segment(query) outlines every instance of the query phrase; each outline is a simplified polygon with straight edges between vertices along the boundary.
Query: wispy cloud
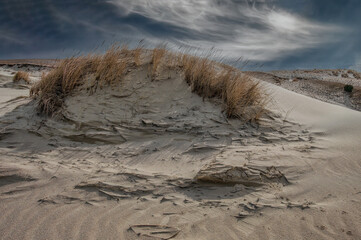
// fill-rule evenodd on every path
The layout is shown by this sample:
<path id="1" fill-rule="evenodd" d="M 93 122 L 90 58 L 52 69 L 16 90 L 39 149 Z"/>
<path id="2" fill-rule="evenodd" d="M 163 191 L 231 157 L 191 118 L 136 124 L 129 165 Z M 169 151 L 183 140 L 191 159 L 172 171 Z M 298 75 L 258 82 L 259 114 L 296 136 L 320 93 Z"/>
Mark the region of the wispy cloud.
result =
<path id="1" fill-rule="evenodd" d="M 2 31 L 0 28 L 0 42 L 4 43 L 2 44 L 13 43 L 18 45 L 22 45 L 26 44 L 26 41 L 24 40 L 22 40 L 18 37 L 19 36 L 12 33 L 8 30 L 9 31 Z"/>
<path id="2" fill-rule="evenodd" d="M 233 0 L 106 0 L 102 1 L 86 0 L 2 0 L 0 11 L 0 58 L 53 57 L 65 57 L 79 52 L 86 53 L 95 49 L 101 51 L 115 41 L 125 42 L 135 46 L 142 39 L 151 44 L 158 44 L 165 41 L 169 43 L 169 47 L 187 46 L 202 52 L 208 49 L 220 49 L 225 58 L 242 58 L 254 61 L 257 65 L 264 64 L 265 69 L 290 67 L 295 68 L 304 67 L 331 67 L 338 68 L 351 66 L 361 51 L 360 41 L 361 35 L 358 24 L 361 20 L 359 12 L 361 5 L 359 0 Z"/>
<path id="3" fill-rule="evenodd" d="M 185 29 L 189 37 L 178 39 L 173 39 L 174 41 L 203 48 L 209 48 L 214 46 L 220 49 L 229 56 L 236 57 L 242 56 L 248 58 L 246 59 L 265 61 L 277 58 L 304 49 L 310 48 L 336 40 L 336 38 L 331 36 L 342 31 L 340 27 L 308 20 L 300 16 L 288 12 L 275 6 L 274 1 L 249 1 L 222 0 L 224 1 L 212 0 L 159 0 L 155 1 L 141 0 L 111 0 L 107 2 L 119 7 L 119 14 L 125 16 L 133 14 L 138 14 L 152 20 Z"/>

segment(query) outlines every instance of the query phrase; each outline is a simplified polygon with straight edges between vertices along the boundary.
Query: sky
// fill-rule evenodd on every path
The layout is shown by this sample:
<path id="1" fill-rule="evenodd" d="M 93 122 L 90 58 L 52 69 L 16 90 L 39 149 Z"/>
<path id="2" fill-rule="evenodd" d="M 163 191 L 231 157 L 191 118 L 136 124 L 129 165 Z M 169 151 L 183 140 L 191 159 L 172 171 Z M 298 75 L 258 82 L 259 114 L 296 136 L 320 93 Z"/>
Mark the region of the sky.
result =
<path id="1" fill-rule="evenodd" d="M 0 59 L 37 58 L 62 58 L 96 50 L 100 51 L 115 42 L 126 43 L 132 47 L 137 45 L 142 39 L 149 46 L 166 43 L 169 48 L 176 50 L 181 47 L 193 50 L 196 55 L 209 51 L 216 51 L 231 63 L 240 58 L 249 62 L 247 68 L 265 70 L 279 69 L 352 68 L 361 71 L 361 0 L 0 0 Z"/>

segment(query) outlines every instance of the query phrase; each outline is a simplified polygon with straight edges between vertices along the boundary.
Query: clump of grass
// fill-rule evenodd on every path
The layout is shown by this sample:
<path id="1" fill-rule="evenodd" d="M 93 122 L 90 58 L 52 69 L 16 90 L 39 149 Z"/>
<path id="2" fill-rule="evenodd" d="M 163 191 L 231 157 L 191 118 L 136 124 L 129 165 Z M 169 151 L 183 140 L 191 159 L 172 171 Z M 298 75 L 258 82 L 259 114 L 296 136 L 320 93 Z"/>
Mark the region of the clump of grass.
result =
<path id="1" fill-rule="evenodd" d="M 144 51 L 144 47 L 141 42 L 143 41 L 141 41 L 137 47 L 132 51 L 133 53 L 134 62 L 136 67 L 139 67 L 142 63 L 142 56 Z"/>
<path id="2" fill-rule="evenodd" d="M 166 47 L 164 46 L 160 46 L 155 48 L 154 48 L 152 52 L 151 67 L 151 73 L 152 79 L 155 79 L 157 77 L 159 68 L 165 55 L 167 52 Z"/>
<path id="3" fill-rule="evenodd" d="M 349 77 L 348 73 L 342 73 L 341 76 L 343 78 L 348 78 Z"/>
<path id="4" fill-rule="evenodd" d="M 123 57 L 124 53 L 124 50 L 118 46 L 113 46 L 103 55 L 92 55 L 68 58 L 60 61 L 54 69 L 47 74 L 42 76 L 41 80 L 31 88 L 30 95 L 37 99 L 39 111 L 48 115 L 52 115 L 58 111 L 62 106 L 66 97 L 70 95 L 77 87 L 89 82 L 90 76 L 94 76 L 94 80 L 89 83 L 90 84 L 89 88 L 93 93 L 96 89 L 105 85 L 113 85 L 121 81 L 122 78 L 126 71 L 127 65 L 130 63 Z"/>
<path id="5" fill-rule="evenodd" d="M 197 93 L 199 95 L 205 97 L 213 97 L 217 94 L 213 93 L 216 89 L 216 83 L 217 79 L 216 76 L 216 72 L 213 65 L 210 60 L 206 59 L 202 59 L 192 56 L 184 55 L 182 60 L 182 64 L 186 82 L 191 86 L 192 91 Z"/>
<path id="6" fill-rule="evenodd" d="M 339 70 L 333 70 L 332 73 L 333 76 L 338 76 L 339 74 Z"/>
<path id="7" fill-rule="evenodd" d="M 77 57 L 63 60 L 57 64 L 55 68 L 47 74 L 42 76 L 41 80 L 32 87 L 30 91 L 30 95 L 36 97 L 38 100 L 38 105 L 39 111 L 49 115 L 51 115 L 57 111 L 61 107 L 66 96 L 70 94 L 76 86 L 83 84 L 85 75 L 87 74 L 88 70 L 94 71 L 96 63 L 94 61 L 94 65 L 91 57 Z"/>
<path id="8" fill-rule="evenodd" d="M 257 119 L 261 116 L 264 111 L 264 108 L 266 104 L 266 96 L 261 90 L 259 86 L 259 82 L 252 81 L 249 77 L 238 72 L 235 72 L 233 78 L 226 83 L 226 94 L 222 97 L 225 99 L 226 107 L 226 113 L 228 117 L 241 118 L 248 120 L 252 120 Z"/>
<path id="9" fill-rule="evenodd" d="M 29 76 L 29 74 L 27 72 L 19 71 L 14 75 L 13 80 L 14 83 L 18 83 L 22 81 L 23 81 L 27 84 L 30 84 L 31 82 Z"/>
<path id="10" fill-rule="evenodd" d="M 206 58 L 200 58 L 184 54 L 181 58 L 181 68 L 184 72 L 186 82 L 191 86 L 192 91 L 197 93 L 198 95 L 209 98 L 218 98 L 223 100 L 225 104 L 225 111 L 228 118 L 244 118 L 247 120 L 253 120 L 259 118 L 264 110 L 266 102 L 266 96 L 261 90 L 258 82 L 255 82 L 235 68 L 217 65 L 216 63 Z M 252 107 L 252 114 L 246 113 Z"/>
<path id="11" fill-rule="evenodd" d="M 353 75 L 355 77 L 353 78 L 360 79 L 361 79 L 361 74 L 354 70 L 351 70 L 351 69 L 347 71 L 348 73 Z"/>
<path id="12" fill-rule="evenodd" d="M 103 56 L 91 57 L 88 59 L 95 59 L 94 64 L 95 62 L 95 71 L 96 81 L 100 86 L 105 85 L 113 85 L 119 82 L 124 74 L 126 70 L 129 60 L 127 62 L 127 58 L 129 51 L 126 46 L 121 47 L 117 46 L 112 46 Z"/>
<path id="13" fill-rule="evenodd" d="M 354 78 L 359 79 L 361 79 L 361 74 L 355 71 L 353 71 Z"/>

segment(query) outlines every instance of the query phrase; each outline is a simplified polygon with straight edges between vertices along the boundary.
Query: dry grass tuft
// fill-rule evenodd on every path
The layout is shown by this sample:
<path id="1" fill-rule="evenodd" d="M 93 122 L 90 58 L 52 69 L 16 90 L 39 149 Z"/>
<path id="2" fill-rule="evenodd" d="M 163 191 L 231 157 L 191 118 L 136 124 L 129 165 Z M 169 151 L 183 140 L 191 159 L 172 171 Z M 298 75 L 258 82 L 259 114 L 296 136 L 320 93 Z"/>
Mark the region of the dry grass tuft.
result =
<path id="1" fill-rule="evenodd" d="M 88 71 L 88 70 L 94 71 L 95 65 L 94 61 L 94 65 L 91 57 L 79 57 L 73 58 L 66 59 L 62 61 L 57 65 L 55 69 L 51 71 L 47 74 L 42 76 L 41 80 L 31 88 L 30 93 L 31 96 L 36 96 L 38 99 L 38 107 L 41 112 L 51 115 L 57 111 L 62 105 L 65 97 L 69 95 L 76 86 L 83 84 L 84 78 Z"/>
<path id="2" fill-rule="evenodd" d="M 361 80 L 361 74 L 355 71 L 353 71 L 354 78 L 359 79 Z"/>
<path id="3" fill-rule="evenodd" d="M 227 117 L 232 118 L 241 118 L 247 120 L 255 120 L 259 118 L 265 109 L 267 98 L 260 87 L 259 83 L 255 82 L 249 77 L 232 67 L 217 63 L 207 58 L 202 58 L 193 56 L 183 53 L 178 54 L 172 53 L 166 50 L 165 46 L 157 47 L 151 51 L 145 50 L 143 46 L 138 46 L 136 49 L 130 50 L 126 47 L 113 46 L 103 55 L 92 55 L 70 58 L 60 61 L 55 69 L 42 77 L 41 81 L 31 88 L 31 93 L 38 101 L 38 105 L 40 112 L 51 115 L 60 110 L 66 97 L 70 95 L 77 87 L 87 84 L 87 88 L 91 93 L 104 86 L 113 86 L 119 84 L 129 68 L 133 66 L 137 67 L 143 64 L 144 59 L 148 59 L 149 69 L 152 79 L 155 79 L 161 71 L 160 67 L 166 67 L 174 69 L 183 73 L 186 82 L 191 86 L 191 90 L 204 98 L 216 98 L 222 100 L 224 104 Z"/>
<path id="4" fill-rule="evenodd" d="M 225 104 L 225 111 L 228 118 L 242 118 L 246 120 L 257 120 L 262 114 L 267 101 L 267 98 L 260 88 L 258 82 L 254 82 L 247 76 L 243 74 L 237 69 L 227 66 L 222 66 L 206 58 L 200 58 L 184 54 L 179 58 L 181 68 L 184 72 L 186 82 L 191 86 L 192 91 L 203 97 L 210 98 L 218 98 L 223 100 Z"/>
<path id="5" fill-rule="evenodd" d="M 68 58 L 60 61 L 54 69 L 47 74 L 42 76 L 41 80 L 31 88 L 30 95 L 38 99 L 38 107 L 40 112 L 50 115 L 52 115 L 58 111 L 62 106 L 65 98 L 71 94 L 77 87 L 88 83 L 90 84 L 89 88 L 93 93 L 99 87 L 106 85 L 114 85 L 120 81 L 126 72 L 128 64 L 130 65 L 130 61 L 126 61 L 124 49 L 117 46 L 113 46 L 103 55 L 92 55 Z M 91 77 L 92 75 L 94 80 L 89 83 L 89 79 L 93 79 Z"/>
<path id="6" fill-rule="evenodd" d="M 30 75 L 26 72 L 20 71 L 18 72 L 14 75 L 13 80 L 14 83 L 19 83 L 22 79 L 26 84 L 30 84 L 31 82 L 29 76 Z"/>
<path id="7" fill-rule="evenodd" d="M 134 62 L 136 67 L 139 67 L 142 63 L 142 55 L 144 51 L 144 46 L 142 45 L 138 45 L 133 51 Z"/>
<path id="8" fill-rule="evenodd" d="M 162 62 L 162 61 L 165 56 L 167 52 L 166 47 L 164 46 L 161 46 L 154 48 L 152 52 L 151 67 L 151 73 L 152 79 L 155 79 L 157 77 L 158 73 L 158 71 Z"/>
<path id="9" fill-rule="evenodd" d="M 202 59 L 192 56 L 184 55 L 182 59 L 182 66 L 184 73 L 186 82 L 191 86 L 192 90 L 201 96 L 210 98 L 216 95 L 215 91 L 217 87 L 214 85 L 217 85 L 216 71 L 214 67 L 215 67 L 210 60 L 206 59 Z"/>
<path id="10" fill-rule="evenodd" d="M 129 51 L 125 45 L 121 48 L 118 46 L 112 46 L 103 56 L 99 57 L 99 56 L 95 57 L 96 59 L 95 64 L 96 62 L 96 68 L 95 73 L 96 79 L 96 83 L 101 86 L 106 85 L 113 85 L 119 82 L 125 73 L 129 62 L 127 59 Z"/>
<path id="11" fill-rule="evenodd" d="M 246 120 L 252 120 L 257 119 L 261 116 L 264 111 L 264 108 L 266 104 L 266 97 L 259 87 L 259 82 L 254 82 L 247 76 L 240 73 L 233 73 L 233 76 L 226 82 L 225 87 L 225 93 L 223 97 L 225 101 L 226 105 L 226 113 L 228 117 L 243 118 Z"/>
<path id="12" fill-rule="evenodd" d="M 343 78 L 348 78 L 349 77 L 348 73 L 342 73 L 341 76 Z"/>
<path id="13" fill-rule="evenodd" d="M 360 79 L 361 79 L 361 74 L 354 70 L 349 70 L 347 71 L 350 75 L 351 74 L 355 77 L 353 78 Z"/>

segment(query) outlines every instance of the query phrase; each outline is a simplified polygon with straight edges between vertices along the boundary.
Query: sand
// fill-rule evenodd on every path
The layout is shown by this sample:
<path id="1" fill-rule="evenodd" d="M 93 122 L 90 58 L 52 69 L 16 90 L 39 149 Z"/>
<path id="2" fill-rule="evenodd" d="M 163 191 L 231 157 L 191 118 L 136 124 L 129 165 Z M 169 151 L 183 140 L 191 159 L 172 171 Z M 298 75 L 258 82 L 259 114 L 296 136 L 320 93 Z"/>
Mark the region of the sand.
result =
<path id="1" fill-rule="evenodd" d="M 354 71 L 346 70 L 286 70 L 282 71 L 260 72 L 246 72 L 250 75 L 289 90 L 326 102 L 346 107 L 355 110 L 361 111 L 361 74 Z M 353 86 L 353 91 L 350 93 L 344 91 L 344 86 L 349 84 Z"/>
<path id="2" fill-rule="evenodd" d="M 35 103 L 27 97 L 29 91 L 10 84 L 12 73 L 1 67 L 0 98 L 0 218 L 1 239 L 361 239 L 361 113 L 347 108 L 320 101 L 264 82 L 263 87 L 273 95 L 268 107 L 270 112 L 261 119 L 260 124 L 245 124 L 238 120 L 225 119 L 220 102 L 204 99 L 192 93 L 177 71 L 166 71 L 153 82 L 147 75 L 147 69 L 140 68 L 129 73 L 121 89 L 105 87 L 90 96 L 84 88 L 66 100 L 62 120 L 37 115 Z M 38 70 L 34 70 L 32 81 L 39 80 Z"/>

